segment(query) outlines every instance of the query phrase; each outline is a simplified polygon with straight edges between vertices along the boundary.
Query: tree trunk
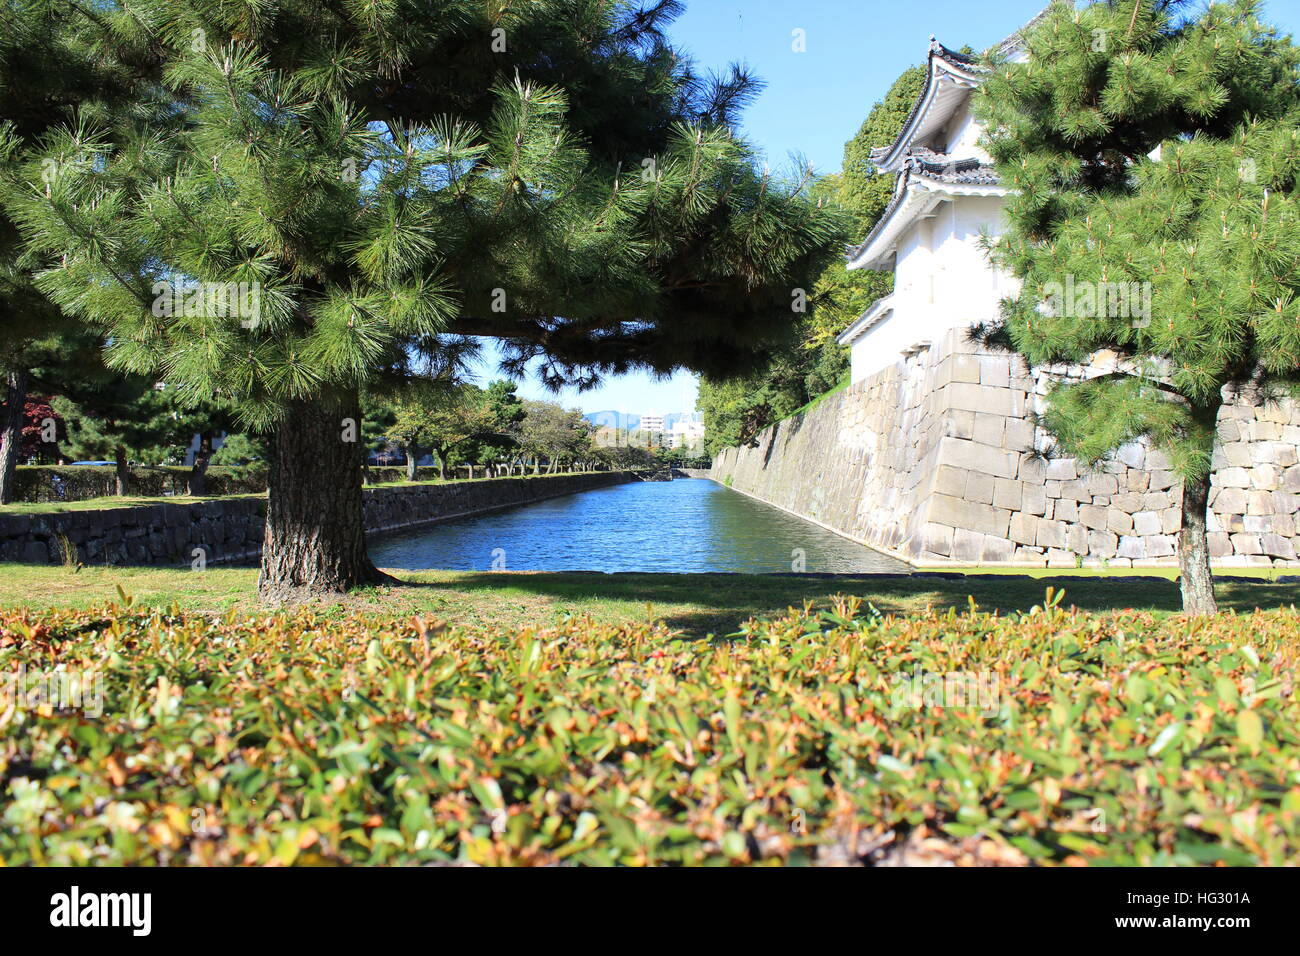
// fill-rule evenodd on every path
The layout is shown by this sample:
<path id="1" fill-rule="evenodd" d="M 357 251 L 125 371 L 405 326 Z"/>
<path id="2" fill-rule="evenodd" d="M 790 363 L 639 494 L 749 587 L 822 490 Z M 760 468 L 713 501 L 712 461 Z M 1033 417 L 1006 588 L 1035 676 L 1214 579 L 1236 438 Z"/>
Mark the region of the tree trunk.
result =
<path id="1" fill-rule="evenodd" d="M 11 369 L 6 376 L 5 406 L 3 421 L 0 425 L 0 504 L 9 504 L 14 500 L 16 493 L 16 469 L 20 455 L 22 431 L 29 378 L 28 369 Z"/>
<path id="2" fill-rule="evenodd" d="M 419 456 L 418 449 L 413 445 L 407 445 L 404 450 L 406 459 L 406 477 L 408 481 L 415 482 L 417 474 L 417 466 L 416 461 Z"/>
<path id="3" fill-rule="evenodd" d="M 200 437 L 200 442 L 188 480 L 187 489 L 189 496 L 202 496 L 207 494 L 206 474 L 213 454 L 212 437 L 212 431 L 203 431 Z"/>
<path id="4" fill-rule="evenodd" d="M 125 447 L 119 444 L 114 447 L 115 473 L 115 494 L 120 497 L 125 496 L 130 485 L 130 470 Z"/>
<path id="5" fill-rule="evenodd" d="M 388 580 L 370 561 L 366 548 L 361 484 L 364 449 L 357 435 L 362 415 L 356 394 L 339 403 L 292 401 L 272 438 L 268 473 L 269 495 L 258 595 L 267 603 L 285 603 L 339 595 L 355 587 Z"/>
<path id="6" fill-rule="evenodd" d="M 1184 479 L 1178 552 L 1180 568 L 1180 584 L 1184 614 L 1207 615 L 1217 611 L 1209 559 L 1207 536 L 1207 520 L 1210 477 L 1208 471 L 1204 476 Z"/>

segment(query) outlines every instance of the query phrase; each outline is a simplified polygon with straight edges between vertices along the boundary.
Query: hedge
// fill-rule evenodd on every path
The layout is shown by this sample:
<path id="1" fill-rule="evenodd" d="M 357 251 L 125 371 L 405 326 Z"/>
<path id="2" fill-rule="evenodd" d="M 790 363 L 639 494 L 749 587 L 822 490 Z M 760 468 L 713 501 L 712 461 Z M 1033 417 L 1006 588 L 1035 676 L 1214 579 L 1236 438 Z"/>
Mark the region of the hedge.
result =
<path id="1" fill-rule="evenodd" d="M 30 502 L 74 501 L 116 495 L 116 468 L 112 466 L 68 466 L 35 465 L 17 467 L 15 501 Z M 132 468 L 127 494 L 133 496 L 154 497 L 186 495 L 191 468 L 175 466 L 138 466 Z M 207 472 L 207 495 L 222 495 L 266 492 L 266 471 L 264 466 L 210 466 Z"/>
<path id="2" fill-rule="evenodd" d="M 847 597 L 831 612 L 794 611 L 721 640 L 684 640 L 660 624 L 598 625 L 576 617 L 552 627 L 506 631 L 466 630 L 430 621 L 323 617 L 309 611 L 221 619 L 119 605 L 88 611 L 0 613 L 0 674 L 61 672 L 102 688 L 102 707 L 26 700 L 0 709 L 0 766 L 7 790 L 0 819 L 0 856 L 6 863 L 81 864 L 813 864 L 945 861 L 976 864 L 1282 865 L 1300 852 L 1300 708 L 1294 686 L 1300 615 L 1292 609 L 1192 620 L 1133 612 L 1092 615 L 1045 605 L 1007 618 L 978 611 L 883 617 Z M 991 676 L 996 693 L 963 697 L 971 675 Z"/>

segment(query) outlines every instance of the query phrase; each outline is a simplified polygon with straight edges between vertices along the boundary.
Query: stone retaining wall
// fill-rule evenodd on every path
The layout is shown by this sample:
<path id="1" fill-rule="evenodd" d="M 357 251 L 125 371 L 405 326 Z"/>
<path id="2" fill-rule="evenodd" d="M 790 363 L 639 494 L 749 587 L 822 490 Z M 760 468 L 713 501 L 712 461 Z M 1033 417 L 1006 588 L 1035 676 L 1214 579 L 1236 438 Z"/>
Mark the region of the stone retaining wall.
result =
<path id="1" fill-rule="evenodd" d="M 1140 442 L 1127 446 L 1091 473 L 1069 458 L 1042 460 L 1050 440 L 1032 421 L 1053 378 L 1093 375 L 1114 369 L 1114 356 L 1098 355 L 1092 366 L 1028 370 L 1018 358 L 979 350 L 956 329 L 941 342 L 761 433 L 756 448 L 730 449 L 715 457 L 712 478 L 920 565 L 1134 566 L 1175 564 L 1182 492 L 1167 456 Z M 1209 520 L 1211 554 L 1219 566 L 1293 565 L 1297 558 L 1296 513 L 1300 500 L 1300 406 L 1241 399 L 1226 404 L 1220 416 Z"/>
<path id="2" fill-rule="evenodd" d="M 81 510 L 50 514 L 0 514 L 0 562 L 63 563 L 65 548 L 75 548 L 75 559 L 89 565 L 189 565 L 199 548 L 207 564 L 255 560 L 260 556 L 267 503 L 264 497 L 242 497 L 191 503 L 173 503 L 99 510 Z M 607 486 L 632 480 L 626 472 L 591 473 L 487 479 L 439 484 L 369 488 L 364 491 L 365 522 L 369 533 L 405 529 Z"/>

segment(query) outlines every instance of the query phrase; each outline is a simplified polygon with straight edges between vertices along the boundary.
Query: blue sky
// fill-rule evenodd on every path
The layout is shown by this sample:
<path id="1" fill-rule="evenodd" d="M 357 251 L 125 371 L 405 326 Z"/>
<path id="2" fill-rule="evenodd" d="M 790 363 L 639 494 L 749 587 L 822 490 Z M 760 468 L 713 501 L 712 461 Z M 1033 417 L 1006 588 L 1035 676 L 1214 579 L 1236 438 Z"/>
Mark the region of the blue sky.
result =
<path id="1" fill-rule="evenodd" d="M 931 32 L 948 47 L 983 49 L 1009 36 L 1046 5 L 1045 0 L 714 0 L 687 0 L 687 10 L 670 31 L 674 41 L 703 68 L 722 69 L 735 60 L 746 63 L 766 82 L 766 88 L 745 114 L 744 132 L 776 169 L 788 164 L 791 153 L 802 155 L 820 172 L 836 172 L 841 164 L 843 144 L 856 132 L 872 106 L 905 69 L 924 61 Z M 696 389 L 694 376 L 681 373 L 663 382 L 640 373 L 607 380 L 600 388 L 584 393 L 548 394 L 534 379 L 521 384 L 520 393 L 533 398 L 552 398 L 587 411 L 607 409 L 663 413 L 693 409 Z M 1300 32 L 1300 0 L 1266 0 L 1265 19 L 1294 34 Z M 795 50 L 800 36 L 805 50 Z M 483 377 L 493 377 L 490 365 Z"/>

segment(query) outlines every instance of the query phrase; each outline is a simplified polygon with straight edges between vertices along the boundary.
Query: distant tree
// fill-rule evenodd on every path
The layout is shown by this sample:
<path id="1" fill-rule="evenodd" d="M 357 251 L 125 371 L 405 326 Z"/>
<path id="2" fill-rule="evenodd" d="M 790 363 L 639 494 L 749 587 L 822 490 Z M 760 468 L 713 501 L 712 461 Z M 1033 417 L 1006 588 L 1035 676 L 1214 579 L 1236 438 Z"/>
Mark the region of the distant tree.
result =
<path id="1" fill-rule="evenodd" d="M 487 393 L 471 384 L 452 384 L 440 382 L 421 382 L 411 384 L 392 400 L 393 420 L 385 436 L 402 446 L 406 456 L 408 480 L 415 480 L 415 461 L 429 451 L 437 457 L 440 478 L 446 479 L 447 467 L 456 451 L 467 441 L 493 432 L 494 420 Z"/>
<path id="2" fill-rule="evenodd" d="M 540 473 L 542 459 L 548 460 L 548 473 L 556 472 L 563 462 L 572 462 L 591 449 L 592 426 L 577 409 L 565 409 L 557 403 L 542 401 L 525 401 L 525 414 L 518 426 L 518 445 L 534 464 L 534 473 Z"/>
<path id="3" fill-rule="evenodd" d="M 86 385 L 71 396 L 61 395 L 53 398 L 51 405 L 66 423 L 65 450 L 75 459 L 113 460 L 115 464 L 116 495 L 130 495 L 132 488 L 131 464 L 133 460 L 149 459 L 155 461 L 166 458 L 174 449 L 178 434 L 170 417 L 171 405 L 147 378 L 136 376 L 115 376 Z"/>
<path id="4" fill-rule="evenodd" d="M 1245 393 L 1280 395 L 1296 390 L 1300 372 L 1300 53 L 1291 40 L 1258 20 L 1259 2 L 1219 2 L 1184 20 L 1171 5 L 1143 0 L 1094 3 L 1080 11 L 1059 2 L 1028 38 L 1028 63 L 1001 63 L 979 94 L 978 107 L 989 129 L 988 147 L 1013 195 L 1007 205 L 1008 232 L 992 246 L 995 260 L 1023 280 L 1021 293 L 1004 303 L 1002 321 L 976 332 L 985 342 L 1015 349 L 1031 364 L 1085 363 L 1101 349 L 1116 355 L 1115 370 L 1050 390 L 1041 423 L 1055 436 L 1060 450 L 1092 466 L 1126 443 L 1145 437 L 1169 454 L 1181 479 L 1182 517 L 1178 546 L 1184 611 L 1200 615 L 1216 610 L 1206 537 L 1213 449 L 1224 397 Z"/>
<path id="5" fill-rule="evenodd" d="M 266 442 L 257 436 L 234 431 L 225 435 L 219 448 L 216 449 L 211 458 L 211 464 L 222 466 L 244 466 L 259 462 L 265 462 L 267 453 Z"/>
<path id="6" fill-rule="evenodd" d="M 59 454 L 59 442 L 66 439 L 66 426 L 62 417 L 50 406 L 48 398 L 44 397 L 27 398 L 24 410 L 24 421 L 21 431 L 21 456 L 27 459 L 35 458 L 45 461 L 57 461 Z"/>

